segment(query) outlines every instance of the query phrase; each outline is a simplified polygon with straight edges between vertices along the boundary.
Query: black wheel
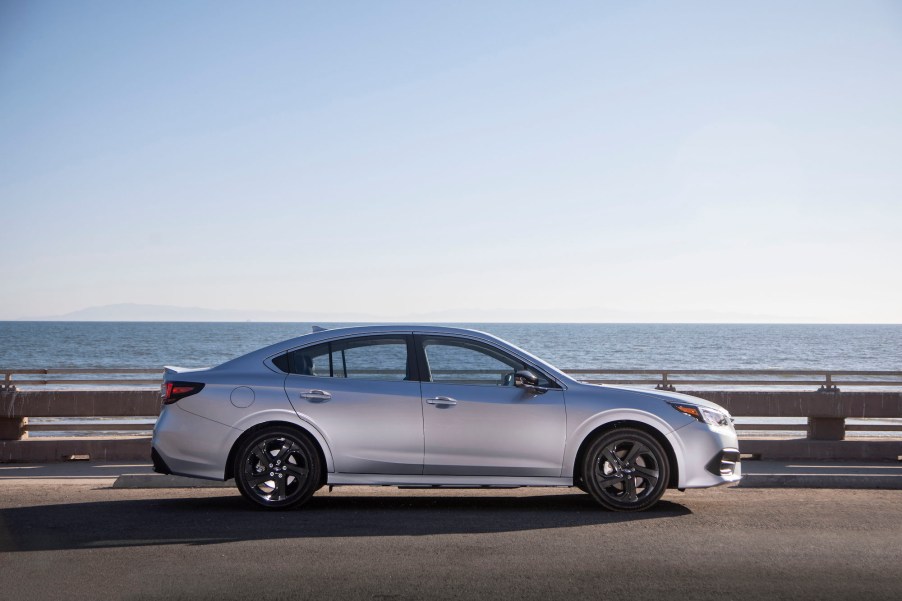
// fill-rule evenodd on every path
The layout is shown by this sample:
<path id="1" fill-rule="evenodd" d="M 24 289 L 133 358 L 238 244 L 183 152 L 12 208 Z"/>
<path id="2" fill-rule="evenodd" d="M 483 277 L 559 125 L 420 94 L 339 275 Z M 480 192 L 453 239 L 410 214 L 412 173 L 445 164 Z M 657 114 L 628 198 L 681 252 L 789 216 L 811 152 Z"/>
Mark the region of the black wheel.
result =
<path id="1" fill-rule="evenodd" d="M 616 511 L 641 511 L 649 508 L 658 502 L 666 490 L 669 479 L 669 463 L 665 451 L 655 438 L 643 431 L 630 428 L 620 428 L 600 435 L 591 443 L 583 463 L 583 483 L 594 500 L 605 508 Z"/>
<path id="2" fill-rule="evenodd" d="M 288 428 L 273 427 L 259 431 L 241 444 L 235 456 L 234 472 L 237 486 L 242 495 L 257 506 L 269 509 L 286 509 L 299 506 L 307 501 L 320 486 L 321 468 L 319 456 L 313 442 L 307 436 Z"/>

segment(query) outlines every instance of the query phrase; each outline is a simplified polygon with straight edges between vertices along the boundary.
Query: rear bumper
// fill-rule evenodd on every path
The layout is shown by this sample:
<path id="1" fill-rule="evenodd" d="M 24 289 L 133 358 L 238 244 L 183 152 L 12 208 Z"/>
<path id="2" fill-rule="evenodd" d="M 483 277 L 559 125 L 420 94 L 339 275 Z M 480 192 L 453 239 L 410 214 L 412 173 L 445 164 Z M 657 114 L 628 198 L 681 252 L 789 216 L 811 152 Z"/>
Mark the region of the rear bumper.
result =
<path id="1" fill-rule="evenodd" d="M 172 474 L 171 470 L 168 466 L 165 461 L 156 449 L 153 446 L 151 449 L 151 459 L 153 464 L 153 468 L 154 472 L 167 475 Z"/>
<path id="2" fill-rule="evenodd" d="M 160 473 L 224 481 L 226 460 L 232 443 L 241 432 L 234 429 L 179 408 L 177 403 L 165 406 L 154 429 L 151 456 L 154 466 L 154 470 Z"/>

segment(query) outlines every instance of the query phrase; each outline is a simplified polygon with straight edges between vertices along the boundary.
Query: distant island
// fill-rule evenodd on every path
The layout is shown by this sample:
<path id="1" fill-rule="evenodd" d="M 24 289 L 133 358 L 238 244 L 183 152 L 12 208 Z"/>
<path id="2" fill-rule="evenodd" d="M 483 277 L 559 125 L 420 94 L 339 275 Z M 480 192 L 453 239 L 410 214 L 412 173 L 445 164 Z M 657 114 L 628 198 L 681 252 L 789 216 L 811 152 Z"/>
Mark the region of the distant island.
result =
<path id="1" fill-rule="evenodd" d="M 350 313 L 341 313 L 329 314 L 316 312 L 215 309 L 166 305 L 127 303 L 120 303 L 86 308 L 59 315 L 22 318 L 18 321 L 105 321 L 230 322 L 252 321 L 263 322 L 299 322 L 322 321 L 339 322 L 372 321 L 377 318 L 373 315 Z"/>
<path id="2" fill-rule="evenodd" d="M 648 312 L 604 309 L 599 308 L 557 309 L 506 309 L 502 308 L 480 309 L 465 308 L 409 314 L 391 315 L 353 312 L 289 311 L 226 309 L 131 303 L 120 303 L 86 308 L 59 315 L 23 317 L 16 321 L 113 321 L 136 322 L 279 322 L 362 323 L 395 322 L 446 323 L 803 323 L 804 320 L 776 316 L 692 311 Z"/>

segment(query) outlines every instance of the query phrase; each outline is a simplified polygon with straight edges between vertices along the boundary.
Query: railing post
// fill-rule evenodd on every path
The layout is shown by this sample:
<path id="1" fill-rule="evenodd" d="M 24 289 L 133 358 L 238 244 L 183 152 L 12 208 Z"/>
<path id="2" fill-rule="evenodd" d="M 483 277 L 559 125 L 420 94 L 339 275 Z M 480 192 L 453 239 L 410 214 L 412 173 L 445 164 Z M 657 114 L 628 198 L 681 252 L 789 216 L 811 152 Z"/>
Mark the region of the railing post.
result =
<path id="1" fill-rule="evenodd" d="M 820 386 L 817 392 L 830 392 L 837 393 L 841 391 L 838 388 L 832 381 L 832 377 L 831 373 L 827 372 L 826 377 L 825 384 Z"/>
<path id="2" fill-rule="evenodd" d="M 675 387 L 668 382 L 668 376 L 667 372 L 662 372 L 662 381 L 656 387 L 657 390 L 675 391 Z"/>
<path id="3" fill-rule="evenodd" d="M 5 372 L 3 382 L 0 386 L 0 392 L 14 392 L 17 388 L 11 384 L 12 378 L 12 372 Z"/>

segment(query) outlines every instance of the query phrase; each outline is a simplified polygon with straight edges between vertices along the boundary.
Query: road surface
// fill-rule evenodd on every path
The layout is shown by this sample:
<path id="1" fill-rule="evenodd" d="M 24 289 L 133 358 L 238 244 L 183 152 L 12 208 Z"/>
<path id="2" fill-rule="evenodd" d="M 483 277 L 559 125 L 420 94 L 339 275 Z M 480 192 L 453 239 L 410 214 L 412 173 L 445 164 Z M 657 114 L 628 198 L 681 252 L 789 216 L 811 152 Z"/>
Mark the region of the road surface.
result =
<path id="1" fill-rule="evenodd" d="M 274 514 L 253 510 L 232 489 L 111 490 L 109 480 L 34 479 L 0 481 L 0 598 L 5 600 L 52 599 L 381 599 L 768 599 L 894 599 L 902 599 L 902 490 L 721 489 L 668 493 L 655 511 L 626 515 L 602 511 L 576 489 L 456 490 L 444 491 L 354 487 L 320 491 L 304 509 Z"/>

